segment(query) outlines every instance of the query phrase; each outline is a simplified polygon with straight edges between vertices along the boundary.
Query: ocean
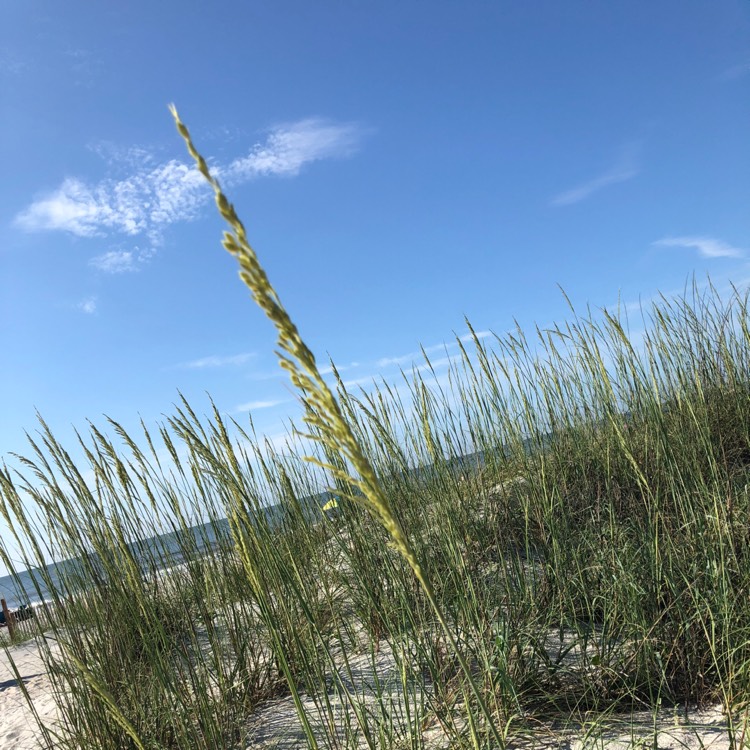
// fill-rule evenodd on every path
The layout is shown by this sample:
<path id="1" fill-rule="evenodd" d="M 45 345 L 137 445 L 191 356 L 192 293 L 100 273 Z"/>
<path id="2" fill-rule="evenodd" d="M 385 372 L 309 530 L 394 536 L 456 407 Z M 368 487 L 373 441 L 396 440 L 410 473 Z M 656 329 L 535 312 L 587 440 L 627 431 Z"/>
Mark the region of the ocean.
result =
<path id="1" fill-rule="evenodd" d="M 171 531 L 148 538 L 133 541 L 128 545 L 136 560 L 142 561 L 143 573 L 152 573 L 156 570 L 169 568 L 180 564 L 184 560 L 183 550 L 190 548 L 191 556 L 205 554 L 220 546 L 233 546 L 228 519 L 224 518 L 195 526 L 180 532 Z M 19 571 L 14 575 L 0 576 L 0 597 L 4 598 L 10 611 L 26 604 L 34 605 L 52 599 L 48 584 L 59 591 L 61 579 L 65 577 L 69 580 L 75 577 L 75 569 L 81 560 L 70 559 L 48 564 L 44 569 L 38 568 Z M 322 506 L 334 497 L 330 492 L 325 492 L 300 499 L 300 504 L 312 520 L 320 517 Z M 282 505 L 272 505 L 263 509 L 266 520 L 271 526 L 281 523 L 284 513 Z"/>
<path id="2" fill-rule="evenodd" d="M 59 589 L 61 578 L 67 576 L 69 580 L 74 573 L 78 561 L 73 559 L 48 564 L 45 569 L 35 568 L 0 577 L 0 597 L 5 598 L 8 608 L 14 610 L 24 604 L 35 605 L 52 598 L 48 585 Z M 128 545 L 136 558 L 144 560 L 143 571 L 153 570 L 154 559 L 158 561 L 158 570 L 178 565 L 184 559 L 181 550 L 185 549 L 186 539 L 181 540 L 178 532 L 169 532 L 157 536 L 137 541 Z M 191 538 L 186 541 L 199 553 L 206 553 L 219 544 L 231 544 L 229 525 L 225 518 L 217 522 L 200 524 L 185 531 Z"/>
<path id="3" fill-rule="evenodd" d="M 193 553 L 204 554 L 219 545 L 232 545 L 228 519 L 220 519 L 208 523 L 196 525 L 182 532 L 169 532 L 144 539 L 133 541 L 129 546 L 136 559 L 143 560 L 143 572 L 153 572 L 156 560 L 156 569 L 164 569 L 180 564 L 183 559 L 182 551 L 189 545 Z M 69 581 L 79 561 L 72 559 L 49 564 L 45 569 L 31 569 L 0 577 L 0 597 L 4 598 L 10 610 L 14 610 L 25 604 L 35 605 L 52 598 L 47 584 L 58 590 L 61 577 L 67 577 Z M 298 499 L 311 521 L 320 517 L 322 507 L 335 496 L 331 492 L 326 491 Z M 473 470 L 484 463 L 484 456 L 478 452 L 450 459 L 455 471 Z M 283 517 L 282 505 L 271 505 L 262 509 L 267 521 L 272 525 L 280 523 Z M 432 471 L 430 465 L 412 468 L 408 474 L 425 475 Z"/>

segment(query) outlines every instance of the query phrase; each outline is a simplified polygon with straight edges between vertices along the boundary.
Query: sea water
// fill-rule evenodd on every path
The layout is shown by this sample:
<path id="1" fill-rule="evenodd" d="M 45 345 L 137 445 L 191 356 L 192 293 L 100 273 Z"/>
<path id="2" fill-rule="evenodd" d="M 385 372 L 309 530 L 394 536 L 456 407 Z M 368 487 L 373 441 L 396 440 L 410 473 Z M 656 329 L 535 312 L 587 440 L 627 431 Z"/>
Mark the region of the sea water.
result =
<path id="1" fill-rule="evenodd" d="M 205 554 L 220 544 L 231 544 L 229 525 L 226 519 L 197 525 L 182 532 L 169 532 L 134 542 L 128 545 L 136 560 L 142 562 L 143 573 L 170 567 L 183 561 L 183 550 L 189 545 L 193 553 L 198 555 Z M 0 577 L 0 597 L 4 598 L 9 609 L 13 610 L 24 604 L 36 605 L 53 599 L 50 588 L 59 592 L 69 589 L 70 583 L 76 579 L 76 570 L 82 562 L 79 558 L 49 563 L 45 568 L 33 568 Z M 93 553 L 86 562 L 90 565 L 97 559 Z"/>
<path id="2" fill-rule="evenodd" d="M 191 527 L 182 531 L 172 531 L 128 543 L 129 550 L 141 566 L 143 574 L 149 574 L 178 565 L 184 560 L 184 550 L 189 549 L 189 556 L 193 558 L 208 554 L 219 547 L 230 549 L 233 545 L 229 523 L 225 518 Z M 50 588 L 58 593 L 69 592 L 79 578 L 86 580 L 86 576 L 75 575 L 82 562 L 79 558 L 49 563 L 45 568 L 34 568 L 0 577 L 0 597 L 5 598 L 9 610 L 14 610 L 24 604 L 36 605 L 53 599 Z M 305 515 L 312 521 L 321 517 L 321 507 L 334 497 L 327 491 L 319 494 L 303 498 L 299 501 Z M 266 522 L 272 527 L 282 522 L 284 511 L 281 505 L 271 505 L 262 509 Z M 97 556 L 92 553 L 85 562 L 88 566 L 97 565 Z"/>

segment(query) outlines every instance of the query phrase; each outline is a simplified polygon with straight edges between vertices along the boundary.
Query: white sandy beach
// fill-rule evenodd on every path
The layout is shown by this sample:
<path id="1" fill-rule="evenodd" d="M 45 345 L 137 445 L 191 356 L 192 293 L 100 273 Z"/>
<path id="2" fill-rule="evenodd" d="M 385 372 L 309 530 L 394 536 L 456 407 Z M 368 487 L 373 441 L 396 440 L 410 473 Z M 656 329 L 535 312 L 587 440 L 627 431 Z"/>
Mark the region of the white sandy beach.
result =
<path id="1" fill-rule="evenodd" d="M 536 748 L 576 750 L 595 748 L 618 750 L 635 747 L 652 747 L 661 750 L 728 750 L 731 746 L 726 719 L 719 706 L 704 709 L 662 708 L 655 723 L 653 713 L 647 710 L 605 718 L 590 715 L 586 722 L 566 729 L 540 725 L 531 735 L 515 736 L 508 746 L 522 750 Z M 34 715 L 54 732 L 57 713 L 50 679 L 37 642 L 33 639 L 9 646 L 7 628 L 0 632 L 0 747 L 27 750 L 46 747 Z M 361 643 L 352 643 L 346 661 L 335 655 L 340 680 L 359 701 L 375 727 L 379 713 L 385 705 L 389 721 L 404 738 L 410 734 L 409 712 L 404 711 L 400 668 L 386 640 L 380 642 L 377 654 L 373 655 L 367 648 L 367 638 L 363 636 Z M 282 696 L 263 703 L 248 717 L 244 727 L 242 747 L 246 749 L 283 750 L 305 750 L 307 743 L 291 697 Z M 320 715 L 320 701 L 303 694 L 301 699 L 313 732 L 323 748 L 332 736 L 344 736 L 343 726 L 357 727 L 357 719 L 353 708 L 334 696 L 329 696 L 330 715 Z M 566 666 L 575 670 L 581 663 L 582 645 L 561 635 L 557 628 L 548 632 L 545 646 L 553 662 L 563 652 Z M 432 750 L 449 750 L 450 745 L 437 719 L 428 710 L 416 724 L 425 748 Z M 176 565 L 158 572 L 162 580 L 175 582 L 184 565 Z M 746 739 L 742 735 L 742 721 L 736 719 L 738 747 L 750 747 L 750 730 Z M 490 495 L 508 489 L 499 485 L 490 490 Z M 366 748 L 368 743 L 360 736 L 359 747 Z M 31 710 L 24 690 L 34 705 Z M 411 725 L 415 726 L 412 710 Z"/>
<path id="2" fill-rule="evenodd" d="M 19 675 L 41 721 L 53 728 L 56 716 L 50 681 L 35 640 L 0 649 L 0 747 L 30 750 L 44 747 L 36 722 L 18 681 Z M 589 729 L 554 734 L 548 730 L 541 730 L 537 735 L 511 743 L 512 747 L 568 748 L 572 750 L 594 747 L 620 750 L 624 748 L 654 746 L 654 722 L 650 712 L 644 712 L 629 717 L 625 716 L 604 722 L 593 730 L 594 720 Z M 725 719 L 717 706 L 708 710 L 688 712 L 687 719 L 683 710 L 665 709 L 660 713 L 656 728 L 658 736 L 656 746 L 662 750 L 684 748 L 722 750 L 730 748 Z M 248 720 L 247 748 L 272 748 L 294 750 L 305 748 L 305 741 L 290 698 L 281 698 L 268 702 Z M 387 682 L 395 678 L 393 659 L 385 648 L 377 661 L 378 678 Z M 359 672 L 354 690 L 366 692 L 373 681 L 372 676 Z M 444 747 L 440 731 L 425 731 L 424 739 L 436 748 Z M 10 664 L 13 659 L 18 675 Z"/>
<path id="3" fill-rule="evenodd" d="M 40 655 L 36 641 L 32 640 L 0 650 L 0 746 L 4 748 L 18 748 L 23 750 L 43 747 L 38 727 L 32 711 L 18 681 L 19 676 L 40 719 L 48 726 L 53 726 L 56 716 L 56 710 L 45 665 Z M 16 666 L 14 671 L 11 661 Z"/>

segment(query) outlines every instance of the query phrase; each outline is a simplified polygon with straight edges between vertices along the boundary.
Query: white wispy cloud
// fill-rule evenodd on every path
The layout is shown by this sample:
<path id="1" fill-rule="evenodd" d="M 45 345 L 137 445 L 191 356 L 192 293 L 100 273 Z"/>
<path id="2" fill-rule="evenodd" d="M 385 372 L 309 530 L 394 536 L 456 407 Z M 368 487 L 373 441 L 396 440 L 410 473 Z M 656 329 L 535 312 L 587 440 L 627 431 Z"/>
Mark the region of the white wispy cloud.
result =
<path id="1" fill-rule="evenodd" d="M 78 303 L 77 308 L 81 311 L 86 314 L 92 314 L 96 312 L 97 308 L 97 298 L 93 296 L 85 299 Z"/>
<path id="2" fill-rule="evenodd" d="M 136 257 L 132 251 L 111 250 L 90 259 L 89 264 L 96 269 L 106 273 L 114 274 L 130 272 L 137 270 L 136 263 Z"/>
<path id="3" fill-rule="evenodd" d="M 376 366 L 379 368 L 384 368 L 392 366 L 399 366 L 414 363 L 417 359 L 422 360 L 423 358 L 421 352 L 413 352 L 404 355 L 384 357 L 376 361 Z"/>
<path id="4" fill-rule="evenodd" d="M 670 237 L 664 238 L 653 243 L 653 245 L 661 247 L 679 247 L 697 250 L 700 255 L 707 258 L 731 257 L 738 258 L 746 256 L 746 250 L 731 245 L 721 240 L 704 236 L 680 236 L 678 237 Z"/>
<path id="5" fill-rule="evenodd" d="M 475 337 L 480 340 L 491 336 L 493 335 L 492 331 L 488 330 L 483 330 L 481 331 L 476 331 L 473 333 L 470 332 L 462 335 L 459 337 L 461 342 L 469 342 L 474 341 Z"/>
<path id="6" fill-rule="evenodd" d="M 382 369 L 394 366 L 402 367 L 405 365 L 414 365 L 419 370 L 441 360 L 430 360 L 429 364 L 425 362 L 425 357 L 438 352 L 446 354 L 458 346 L 457 341 L 448 341 L 424 347 L 417 351 L 413 351 L 403 355 L 398 355 L 383 357 L 379 359 L 375 362 L 375 366 Z M 489 330 L 480 330 L 472 334 L 471 332 L 465 333 L 456 338 L 462 342 L 468 342 L 473 341 L 475 334 L 478 339 L 483 339 L 495 334 Z"/>
<path id="7" fill-rule="evenodd" d="M 357 378 L 345 380 L 343 382 L 344 387 L 348 389 L 364 385 L 371 386 L 380 381 L 381 377 L 380 375 L 368 375 Z"/>
<path id="8" fill-rule="evenodd" d="M 352 155 L 358 148 L 363 132 L 361 127 L 352 123 L 337 123 L 320 118 L 308 118 L 297 122 L 279 126 L 270 133 L 265 143 L 255 145 L 247 156 L 235 159 L 222 172 L 222 178 L 231 181 L 245 181 L 259 176 L 272 175 L 297 175 L 305 164 L 329 158 L 338 158 Z"/>
<path id="9" fill-rule="evenodd" d="M 87 148 L 98 156 L 111 168 L 130 172 L 148 166 L 153 166 L 156 161 L 155 153 L 147 147 L 137 145 L 125 146 L 106 140 L 102 140 L 88 144 Z"/>
<path id="10" fill-rule="evenodd" d="M 407 354 L 379 358 L 375 363 L 378 368 L 384 368 L 392 366 L 398 366 L 409 365 L 424 361 L 425 356 L 437 352 L 443 352 L 456 346 L 456 342 L 448 342 L 427 346 L 422 348 L 418 351 L 413 351 Z"/>
<path id="11" fill-rule="evenodd" d="M 593 194 L 611 185 L 627 181 L 638 175 L 640 170 L 637 163 L 637 156 L 641 144 L 633 143 L 627 145 L 622 151 L 618 160 L 612 168 L 600 175 L 575 187 L 562 192 L 552 198 L 551 205 L 556 206 L 562 206 L 571 205 L 584 200 Z"/>
<path id="12" fill-rule="evenodd" d="M 208 187 L 198 170 L 173 160 L 152 169 L 141 171 L 123 180 L 106 180 L 91 186 L 76 178 L 66 178 L 58 189 L 34 202 L 16 217 L 16 224 L 27 231 L 57 230 L 69 232 L 80 237 L 94 237 L 117 233 L 133 236 L 145 234 L 152 240 L 157 240 L 164 226 L 179 221 L 185 221 L 195 218 L 208 196 Z"/>
<path id="13" fill-rule="evenodd" d="M 429 354 L 438 351 L 444 352 L 445 356 L 426 361 L 422 351 L 410 353 L 402 356 L 381 358 L 375 362 L 375 367 L 379 369 L 386 369 L 394 365 L 402 366 L 409 365 L 405 370 L 406 374 L 438 370 L 461 361 L 461 355 L 451 355 L 448 349 L 455 348 L 457 344 L 440 344 L 424 348 L 424 354 Z M 366 386 L 371 386 L 378 383 L 386 376 L 378 372 L 376 373 L 345 380 L 343 385 L 347 388 Z"/>
<path id="14" fill-rule="evenodd" d="M 279 367 L 275 369 L 250 373 L 248 377 L 252 380 L 256 381 L 279 380 L 287 381 L 289 376 L 286 371 Z M 351 363 L 340 365 L 336 362 L 336 368 L 340 374 L 347 371 L 361 367 L 360 362 L 349 362 Z M 326 365 L 319 368 L 321 375 L 326 376 L 332 375 L 333 369 L 330 365 Z"/>
<path id="15" fill-rule="evenodd" d="M 359 367 L 361 365 L 357 362 L 353 362 L 343 365 L 335 364 L 335 369 L 340 373 L 354 369 Z M 320 368 L 320 374 L 325 376 L 333 373 L 333 366 L 329 365 Z"/>
<path id="16" fill-rule="evenodd" d="M 431 360 L 427 363 L 419 365 L 414 368 L 414 372 L 422 372 L 433 371 L 447 367 L 462 361 L 462 356 L 452 356 L 445 356 L 438 359 Z"/>
<path id="17" fill-rule="evenodd" d="M 195 369 L 218 368 L 229 366 L 238 366 L 246 363 L 256 355 L 253 353 L 242 353 L 237 355 L 223 356 L 213 355 L 183 363 L 176 367 L 184 369 Z"/>
<path id="18" fill-rule="evenodd" d="M 235 412 L 247 412 L 270 408 L 271 408 L 286 402 L 283 400 L 257 400 L 235 406 Z"/>
<path id="19" fill-rule="evenodd" d="M 136 171 L 121 179 L 108 178 L 92 184 L 75 177 L 66 177 L 58 188 L 36 199 L 16 217 L 15 224 L 27 231 L 65 231 L 80 237 L 98 237 L 116 234 L 147 237 L 152 244 L 159 244 L 165 226 L 195 219 L 213 194 L 205 180 L 194 167 L 175 159 L 154 166 L 143 149 L 115 155 L 131 163 Z M 279 126 L 270 132 L 265 142 L 254 145 L 246 156 L 238 157 L 226 165 L 212 164 L 213 173 L 229 187 L 258 177 L 271 175 L 294 176 L 307 164 L 324 159 L 349 156 L 357 149 L 363 133 L 362 127 L 352 123 L 336 123 L 318 118 L 309 118 L 298 122 Z"/>

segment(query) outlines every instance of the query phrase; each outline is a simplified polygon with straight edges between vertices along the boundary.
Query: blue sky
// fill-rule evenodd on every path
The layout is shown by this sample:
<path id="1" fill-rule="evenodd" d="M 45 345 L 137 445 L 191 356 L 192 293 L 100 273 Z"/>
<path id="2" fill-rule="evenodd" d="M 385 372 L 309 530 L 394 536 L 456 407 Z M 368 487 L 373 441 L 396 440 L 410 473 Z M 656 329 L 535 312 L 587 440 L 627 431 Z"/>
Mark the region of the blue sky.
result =
<path id="1" fill-rule="evenodd" d="M 35 431 L 37 409 L 63 441 L 105 413 L 131 429 L 140 417 L 154 425 L 183 392 L 199 412 L 208 412 L 207 391 L 221 410 L 242 421 L 250 413 L 259 431 L 277 435 L 298 408 L 273 355 L 274 333 L 237 279 L 235 264 L 220 246 L 222 228 L 208 189 L 196 176 L 166 108 L 173 101 L 230 194 L 275 287 L 318 358 L 332 357 L 350 382 L 392 377 L 416 360 L 419 343 L 431 348 L 466 332 L 465 315 L 480 332 L 561 320 L 568 314 L 558 283 L 577 306 L 603 306 L 681 289 L 691 274 L 742 284 L 750 277 L 750 3 L 738 0 L 459 2 L 334 1 L 93 3 L 40 1 L 4 4 L 0 10 L 0 415 L 0 456 L 25 449 L 23 430 Z"/>

